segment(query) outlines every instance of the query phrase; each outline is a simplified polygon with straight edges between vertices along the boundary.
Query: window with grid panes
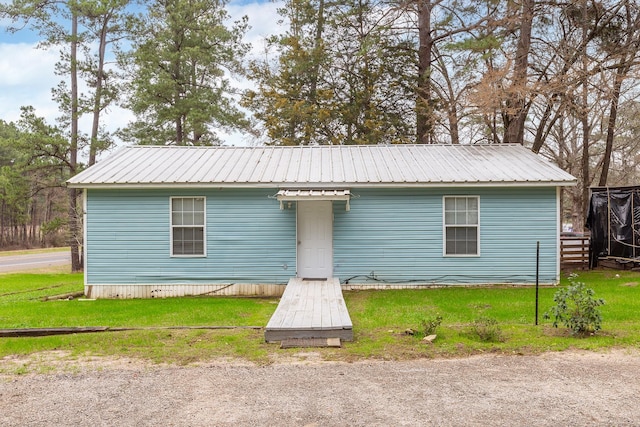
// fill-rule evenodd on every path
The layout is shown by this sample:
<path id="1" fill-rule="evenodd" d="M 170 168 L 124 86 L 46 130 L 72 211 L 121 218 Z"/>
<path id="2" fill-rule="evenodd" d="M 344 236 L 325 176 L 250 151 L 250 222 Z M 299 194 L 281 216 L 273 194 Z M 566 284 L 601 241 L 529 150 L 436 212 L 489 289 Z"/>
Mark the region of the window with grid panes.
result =
<path id="1" fill-rule="evenodd" d="M 205 197 L 171 197 L 171 256 L 205 256 Z"/>
<path id="2" fill-rule="evenodd" d="M 479 196 L 444 196 L 444 255 L 479 255 Z"/>

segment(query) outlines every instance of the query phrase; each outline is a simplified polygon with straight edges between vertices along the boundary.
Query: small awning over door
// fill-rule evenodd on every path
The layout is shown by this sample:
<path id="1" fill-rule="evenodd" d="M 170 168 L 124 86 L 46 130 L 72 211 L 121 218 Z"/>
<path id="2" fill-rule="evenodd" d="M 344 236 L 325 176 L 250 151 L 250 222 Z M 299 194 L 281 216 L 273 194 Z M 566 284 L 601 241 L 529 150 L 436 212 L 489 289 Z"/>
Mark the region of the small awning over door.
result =
<path id="1" fill-rule="evenodd" d="M 346 210 L 349 211 L 350 207 L 349 203 L 351 196 L 350 190 L 340 189 L 282 189 L 276 194 L 276 198 L 280 203 L 280 209 L 284 209 L 283 202 L 296 201 L 334 201 L 332 200 L 346 201 Z"/>

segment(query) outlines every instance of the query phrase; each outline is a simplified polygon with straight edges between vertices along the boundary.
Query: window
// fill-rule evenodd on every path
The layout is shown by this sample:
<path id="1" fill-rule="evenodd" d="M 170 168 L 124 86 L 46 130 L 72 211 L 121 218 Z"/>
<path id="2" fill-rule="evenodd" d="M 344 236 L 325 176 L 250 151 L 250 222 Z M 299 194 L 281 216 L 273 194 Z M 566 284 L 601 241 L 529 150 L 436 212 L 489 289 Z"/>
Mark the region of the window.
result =
<path id="1" fill-rule="evenodd" d="M 478 242 L 479 238 L 479 197 L 475 196 L 444 196 L 444 255 L 479 255 L 479 246 Z"/>
<path id="2" fill-rule="evenodd" d="M 205 256 L 205 197 L 171 197 L 171 256 Z"/>

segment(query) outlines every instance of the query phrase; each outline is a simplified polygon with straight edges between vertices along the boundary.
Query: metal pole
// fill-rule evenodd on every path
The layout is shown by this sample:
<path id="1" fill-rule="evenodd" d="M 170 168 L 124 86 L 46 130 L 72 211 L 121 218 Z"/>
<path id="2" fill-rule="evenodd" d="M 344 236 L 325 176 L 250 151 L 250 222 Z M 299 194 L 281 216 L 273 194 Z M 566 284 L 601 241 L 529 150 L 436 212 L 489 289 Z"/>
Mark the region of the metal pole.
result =
<path id="1" fill-rule="evenodd" d="M 535 304 L 535 324 L 537 327 L 538 323 L 539 299 L 539 263 L 540 245 L 540 241 L 537 241 L 536 256 L 536 282 L 535 289 L 536 287 Z"/>

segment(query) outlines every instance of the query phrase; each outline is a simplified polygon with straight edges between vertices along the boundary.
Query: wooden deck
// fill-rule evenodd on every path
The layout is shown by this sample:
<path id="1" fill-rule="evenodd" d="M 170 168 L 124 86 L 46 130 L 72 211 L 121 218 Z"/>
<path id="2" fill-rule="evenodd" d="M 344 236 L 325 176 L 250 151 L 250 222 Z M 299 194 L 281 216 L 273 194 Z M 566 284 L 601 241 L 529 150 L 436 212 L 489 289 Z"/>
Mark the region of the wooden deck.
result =
<path id="1" fill-rule="evenodd" d="M 339 338 L 346 341 L 353 340 L 352 324 L 342 293 L 338 278 L 332 278 L 325 280 L 306 280 L 299 278 L 292 278 L 287 285 L 276 310 L 267 325 L 265 332 L 265 341 L 274 342 L 294 338 Z"/>

